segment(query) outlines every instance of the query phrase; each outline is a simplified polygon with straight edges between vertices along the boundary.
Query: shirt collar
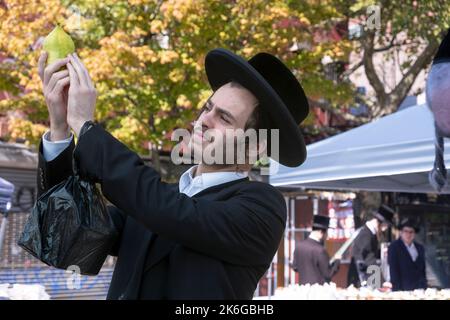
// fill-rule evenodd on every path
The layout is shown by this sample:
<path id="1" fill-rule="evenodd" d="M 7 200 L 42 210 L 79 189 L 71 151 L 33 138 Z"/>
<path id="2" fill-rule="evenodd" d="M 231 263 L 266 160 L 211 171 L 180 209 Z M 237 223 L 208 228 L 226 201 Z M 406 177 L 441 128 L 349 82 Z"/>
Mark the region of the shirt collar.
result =
<path id="1" fill-rule="evenodd" d="M 310 233 L 309 238 L 310 238 L 315 241 L 321 243 L 321 240 L 316 237 L 314 233 Z"/>
<path id="2" fill-rule="evenodd" d="M 179 190 L 181 193 L 185 193 L 191 196 L 203 190 L 213 186 L 225 183 L 244 178 L 248 176 L 247 172 L 229 172 L 231 171 L 223 172 L 212 172 L 204 173 L 199 176 L 194 177 L 194 172 L 197 167 L 197 165 L 190 168 L 185 172 L 181 175 L 179 182 Z"/>
<path id="3" fill-rule="evenodd" d="M 196 166 L 194 166 L 190 168 L 181 175 L 179 182 L 179 191 L 182 192 L 192 183 L 193 179 L 193 173 L 195 169 Z"/>
<path id="4" fill-rule="evenodd" d="M 415 248 L 414 241 L 410 243 L 412 244 L 410 245 L 409 245 L 405 242 L 402 240 L 402 241 L 407 248 L 411 249 Z"/>
<path id="5" fill-rule="evenodd" d="M 366 221 L 366 226 L 368 227 L 372 234 L 376 235 L 377 232 L 376 231 L 375 227 L 368 221 L 367 223 Z"/>

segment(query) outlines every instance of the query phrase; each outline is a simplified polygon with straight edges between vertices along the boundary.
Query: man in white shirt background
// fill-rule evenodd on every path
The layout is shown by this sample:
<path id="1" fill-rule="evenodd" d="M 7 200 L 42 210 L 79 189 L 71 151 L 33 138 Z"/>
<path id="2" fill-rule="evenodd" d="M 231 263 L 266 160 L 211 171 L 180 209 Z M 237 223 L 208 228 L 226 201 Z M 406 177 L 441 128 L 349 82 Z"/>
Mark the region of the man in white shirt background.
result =
<path id="1" fill-rule="evenodd" d="M 378 234 L 387 230 L 392 223 L 394 212 L 391 208 L 385 205 L 381 205 L 377 210 L 372 211 L 369 219 L 361 229 L 354 242 L 352 249 L 352 257 L 348 273 L 348 285 L 352 284 L 356 287 L 364 286 L 366 283 L 369 276 L 368 269 L 371 266 L 380 266 L 380 251 L 378 238 Z"/>
<path id="2" fill-rule="evenodd" d="M 424 247 L 415 240 L 415 236 L 420 230 L 417 225 L 412 219 L 406 218 L 399 224 L 400 238 L 392 242 L 388 250 L 388 259 L 391 282 L 393 291 L 406 291 L 418 289 L 425 289 L 427 285 L 425 263 L 425 252 Z"/>

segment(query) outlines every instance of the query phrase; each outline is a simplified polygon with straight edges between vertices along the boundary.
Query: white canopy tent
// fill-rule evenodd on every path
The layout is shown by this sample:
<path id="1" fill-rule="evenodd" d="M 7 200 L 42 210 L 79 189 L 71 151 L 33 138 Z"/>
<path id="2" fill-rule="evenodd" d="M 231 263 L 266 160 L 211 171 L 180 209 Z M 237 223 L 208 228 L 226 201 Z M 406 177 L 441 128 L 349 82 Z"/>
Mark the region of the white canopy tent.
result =
<path id="1" fill-rule="evenodd" d="M 356 190 L 426 193 L 434 192 L 428 181 L 428 173 L 433 167 L 435 152 L 434 143 L 435 139 L 433 117 L 427 106 L 423 104 L 410 107 L 367 124 L 313 144 L 307 147 L 308 156 L 304 164 L 296 168 L 285 167 L 275 162 L 271 163 L 271 170 L 277 170 L 269 176 L 269 182 L 275 186 L 297 187 L 303 189 L 318 189 L 351 191 Z M 445 138 L 445 159 L 446 167 L 450 169 L 450 141 Z M 450 193 L 448 186 L 442 193 Z"/>

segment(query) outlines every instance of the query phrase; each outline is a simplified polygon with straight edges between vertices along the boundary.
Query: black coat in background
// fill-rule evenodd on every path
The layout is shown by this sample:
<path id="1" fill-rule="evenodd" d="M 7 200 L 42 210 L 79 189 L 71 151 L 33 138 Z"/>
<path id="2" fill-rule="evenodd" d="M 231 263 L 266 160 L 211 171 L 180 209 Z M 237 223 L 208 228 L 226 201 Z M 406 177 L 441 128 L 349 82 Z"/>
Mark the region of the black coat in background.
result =
<path id="1" fill-rule="evenodd" d="M 371 265 L 379 265 L 377 260 L 380 259 L 380 253 L 378 240 L 376 234 L 373 234 L 365 224 L 358 235 L 355 239 L 353 244 L 352 253 L 352 257 L 349 269 L 348 276 L 348 285 L 352 284 L 357 287 L 361 286 L 360 285 L 360 279 L 358 274 L 361 274 L 363 279 L 366 280 L 367 276 L 366 269 Z"/>
<path id="2" fill-rule="evenodd" d="M 425 251 L 423 246 L 415 241 L 414 244 L 418 252 L 418 256 L 415 262 L 413 261 L 405 245 L 401 239 L 397 239 L 391 243 L 388 249 L 388 260 L 390 275 L 390 281 L 393 286 L 392 291 L 406 291 L 418 289 L 423 289 L 427 288 L 426 272 L 425 265 Z"/>
<path id="3" fill-rule="evenodd" d="M 299 273 L 299 282 L 301 285 L 308 284 L 323 284 L 331 281 L 331 278 L 339 271 L 339 262 L 337 261 L 330 266 L 330 261 L 329 256 L 324 246 L 315 240 L 308 238 L 299 242 L 296 247 L 294 253 L 294 257 L 292 266 L 295 271 Z"/>
<path id="4" fill-rule="evenodd" d="M 110 254 L 118 256 L 107 299 L 251 299 L 259 281 L 269 266 L 282 238 L 286 219 L 286 208 L 284 199 L 280 192 L 268 184 L 250 181 L 246 178 L 211 187 L 191 197 L 179 192 L 177 184 L 161 183 L 160 176 L 153 168 L 146 166 L 138 156 L 99 126 L 94 126 L 80 137 L 74 155 L 83 178 L 100 183 L 103 194 L 113 205 L 108 208 L 117 227 L 121 232 L 121 237 Z M 40 194 L 71 174 L 73 143 L 55 159 L 46 163 L 43 157 L 41 142 L 39 158 L 38 185 Z"/>

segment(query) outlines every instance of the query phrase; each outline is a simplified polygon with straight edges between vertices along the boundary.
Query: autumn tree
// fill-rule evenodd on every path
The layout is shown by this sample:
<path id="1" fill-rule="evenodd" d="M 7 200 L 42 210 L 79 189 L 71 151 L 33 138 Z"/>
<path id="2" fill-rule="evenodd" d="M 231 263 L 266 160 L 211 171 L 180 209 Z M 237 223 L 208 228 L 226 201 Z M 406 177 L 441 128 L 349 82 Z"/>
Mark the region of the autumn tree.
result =
<path id="1" fill-rule="evenodd" d="M 411 89 L 420 72 L 426 70 L 436 52 L 443 34 L 450 27 L 450 2 L 443 0 L 417 1 L 397 1 L 383 0 L 379 1 L 365 0 L 359 0 L 354 1 L 344 0 L 334 2 L 338 11 L 348 18 L 359 22 L 361 32 L 353 38 L 355 51 L 361 54 L 361 60 L 354 63 L 352 67 L 342 74 L 342 80 L 360 68 L 364 68 L 364 72 L 375 93 L 367 102 L 369 107 L 369 112 L 367 121 L 396 111 L 398 107 L 407 95 L 411 93 Z M 399 56 L 401 52 L 403 57 L 399 62 L 400 76 L 392 86 L 381 75 L 385 63 Z M 391 81 L 392 75 L 387 75 Z"/>
<path id="2" fill-rule="evenodd" d="M 46 129 L 46 124 L 47 115 L 44 98 L 42 94 L 40 81 L 37 72 L 37 52 L 35 51 L 38 39 L 52 28 L 52 22 L 65 15 L 65 10 L 58 0 L 34 1 L 17 0 L 13 1 L 0 1 L 0 91 L 5 91 L 11 94 L 14 98 L 0 101 L 0 113 L 20 113 L 25 117 L 13 117 L 9 118 L 10 139 L 25 138 L 30 143 L 35 144 Z"/>
<path id="3" fill-rule="evenodd" d="M 317 39 L 317 31 L 327 32 L 333 25 L 322 21 L 337 21 L 344 16 L 328 5 L 317 10 L 313 2 L 300 10 L 288 1 L 244 0 L 225 1 L 213 0 L 171 0 L 163 1 L 149 0 L 31 1 L 10 0 L 3 2 L 0 11 L 2 26 L 0 33 L 0 51 L 9 58 L 1 64 L 1 89 L 15 93 L 15 98 L 0 101 L 0 112 L 17 110 L 26 116 L 10 122 L 11 138 L 22 137 L 35 144 L 48 124 L 47 113 L 36 69 L 39 42 L 57 24 L 61 25 L 74 39 L 78 53 L 88 68 L 99 92 L 96 119 L 116 136 L 138 152 L 148 153 L 148 140 L 155 149 L 169 142 L 170 130 L 179 127 L 187 127 L 211 92 L 204 73 L 204 56 L 210 50 L 217 47 L 227 48 L 247 58 L 263 50 L 279 56 L 293 70 L 311 99 L 324 98 L 338 106 L 347 106 L 352 100 L 351 84 L 345 81 L 337 82 L 326 78 L 321 61 L 325 54 L 335 59 L 347 60 L 351 49 L 351 42 L 344 39 L 333 41 L 326 39 Z M 314 120 L 310 117 L 307 124 Z"/>

